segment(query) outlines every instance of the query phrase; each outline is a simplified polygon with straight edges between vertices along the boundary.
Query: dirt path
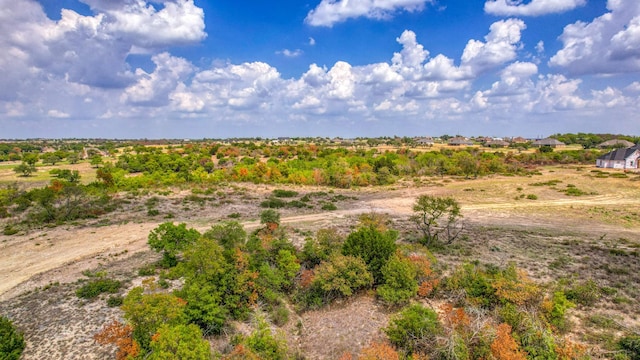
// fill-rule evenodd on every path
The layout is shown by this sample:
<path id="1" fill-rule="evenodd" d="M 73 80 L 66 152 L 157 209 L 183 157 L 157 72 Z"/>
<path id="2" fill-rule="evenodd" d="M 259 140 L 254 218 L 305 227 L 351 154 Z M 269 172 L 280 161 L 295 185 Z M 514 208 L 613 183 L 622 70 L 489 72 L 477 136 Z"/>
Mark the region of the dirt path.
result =
<path id="1" fill-rule="evenodd" d="M 147 222 L 143 223 L 132 223 L 86 228 L 56 228 L 33 232 L 20 236 L 0 236 L 0 270 L 0 302 L 38 286 L 43 286 L 51 282 L 71 282 L 82 276 L 82 271 L 89 269 L 107 261 L 129 257 L 139 252 L 148 250 L 147 239 L 148 233 L 160 223 L 157 222 Z M 321 226 L 329 226 L 337 220 L 370 211 L 370 206 L 362 208 L 284 217 L 280 221 L 287 225 L 312 223 Z M 54 276 L 29 282 L 35 275 L 49 271 L 59 269 Z M 210 223 L 205 226 L 199 225 L 203 220 L 194 220 L 192 226 L 202 232 L 210 227 Z M 259 226 L 259 221 L 242 222 L 248 231 Z"/>
<path id="2" fill-rule="evenodd" d="M 90 269 L 117 257 L 121 259 L 149 249 L 146 242 L 148 234 L 160 222 L 142 222 L 83 228 L 56 228 L 33 232 L 20 236 L 0 236 L 0 300 L 5 300 L 27 290 L 53 282 L 71 282 L 80 277 L 83 270 Z M 637 200 L 611 194 L 585 197 L 530 201 L 517 201 L 470 204 L 462 203 L 462 210 L 466 221 L 488 224 L 496 223 L 526 226 L 547 226 L 570 227 L 571 219 L 556 215 L 573 206 L 624 206 L 640 213 L 640 207 Z M 287 216 L 280 219 L 283 224 L 317 228 L 330 226 L 362 213 L 373 212 L 387 213 L 393 216 L 403 217 L 411 214 L 411 208 L 417 196 L 427 193 L 441 192 L 442 190 L 430 188 L 412 188 L 384 193 L 371 193 L 350 205 L 347 210 Z M 638 230 L 628 229 L 621 230 L 619 226 L 596 223 L 592 224 L 579 224 L 582 230 L 603 231 L 622 231 L 638 236 Z M 187 223 L 199 230 L 206 230 L 214 222 L 209 219 L 193 219 Z M 521 215 L 515 214 L 513 209 L 545 209 L 546 213 Z M 30 281 L 35 275 L 57 269 L 54 277 Z M 251 230 L 259 226 L 259 221 L 248 221 L 243 223 L 246 229 Z"/>

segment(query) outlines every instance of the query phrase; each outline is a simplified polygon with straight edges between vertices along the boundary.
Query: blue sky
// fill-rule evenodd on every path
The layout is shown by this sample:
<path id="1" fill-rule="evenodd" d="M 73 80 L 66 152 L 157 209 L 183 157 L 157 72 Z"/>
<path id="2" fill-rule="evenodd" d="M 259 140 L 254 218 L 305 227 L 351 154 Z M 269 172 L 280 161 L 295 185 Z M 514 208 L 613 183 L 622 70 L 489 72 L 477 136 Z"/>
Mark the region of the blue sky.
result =
<path id="1" fill-rule="evenodd" d="M 544 136 L 560 132 L 583 132 L 640 134 L 640 2 L 636 0 L 360 0 L 266 1 L 122 0 L 0 0 L 0 72 L 0 138 L 65 137 L 142 138 L 188 138 L 310 136 L 420 136 L 429 135 Z"/>

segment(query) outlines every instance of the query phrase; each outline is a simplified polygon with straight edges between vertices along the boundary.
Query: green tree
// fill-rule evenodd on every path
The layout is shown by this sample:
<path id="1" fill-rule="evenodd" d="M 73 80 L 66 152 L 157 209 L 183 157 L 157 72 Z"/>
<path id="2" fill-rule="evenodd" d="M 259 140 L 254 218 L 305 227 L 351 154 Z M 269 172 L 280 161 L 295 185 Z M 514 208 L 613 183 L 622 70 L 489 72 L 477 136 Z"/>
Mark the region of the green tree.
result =
<path id="1" fill-rule="evenodd" d="M 136 287 L 128 293 L 123 302 L 122 309 L 124 312 L 124 317 L 133 328 L 133 337 L 145 352 L 149 352 L 152 336 L 164 325 L 175 326 L 187 323 L 187 318 L 184 312 L 185 301 L 173 295 L 164 293 L 159 293 L 145 294 L 143 287 Z"/>
<path id="2" fill-rule="evenodd" d="M 340 252 L 341 247 L 344 239 L 337 231 L 335 228 L 321 229 L 317 231 L 315 238 L 306 238 L 301 257 L 304 262 L 309 268 L 313 268 L 323 261 L 327 261 L 333 253 Z"/>
<path id="3" fill-rule="evenodd" d="M 372 275 L 376 284 L 382 283 L 383 279 L 381 270 L 391 255 L 395 252 L 396 248 L 395 242 L 398 234 L 394 230 L 380 231 L 374 225 L 362 227 L 348 235 L 342 247 L 342 254 L 354 256 L 363 259 L 366 264 L 369 271 Z"/>
<path id="4" fill-rule="evenodd" d="M 36 153 L 25 153 L 22 158 L 22 161 L 27 164 L 32 166 L 36 166 L 35 165 L 39 159 L 39 155 Z"/>
<path id="5" fill-rule="evenodd" d="M 31 175 L 32 173 L 36 172 L 36 167 L 33 165 L 24 162 L 19 165 L 18 165 L 12 169 L 16 174 L 20 174 L 22 176 L 27 177 Z"/>
<path id="6" fill-rule="evenodd" d="M 150 360 L 172 360 L 176 359 L 185 360 L 211 360 L 211 353 L 209 343 L 202 338 L 202 333 L 198 327 L 194 324 L 170 326 L 165 324 L 160 327 L 157 333 L 153 336 L 150 344 L 151 352 L 148 358 Z"/>
<path id="7" fill-rule="evenodd" d="M 172 222 L 166 222 L 151 231 L 148 237 L 148 243 L 153 250 L 158 251 L 163 251 L 163 265 L 167 267 L 175 266 L 177 262 L 177 257 L 178 252 L 182 251 L 197 240 L 201 235 L 196 229 L 187 229 L 185 222 L 175 226 Z"/>
<path id="8" fill-rule="evenodd" d="M 407 258 L 395 253 L 382 268 L 382 272 L 384 283 L 377 288 L 377 294 L 387 303 L 395 305 L 405 303 L 417 294 L 418 288 L 418 284 L 416 279 L 417 275 L 417 270 L 415 265 Z"/>
<path id="9" fill-rule="evenodd" d="M 0 360 L 18 360 L 20 357 L 25 347 L 25 342 L 22 333 L 15 329 L 15 328 L 11 321 L 3 316 L 0 316 Z"/>
<path id="10" fill-rule="evenodd" d="M 71 153 L 66 157 L 67 161 L 71 164 L 77 164 L 80 158 L 78 154 L 76 153 Z"/>
<path id="11" fill-rule="evenodd" d="M 268 226 L 271 224 L 275 224 L 277 228 L 280 223 L 280 215 L 276 210 L 270 209 L 269 209 L 262 211 L 260 214 L 261 224 L 264 224 Z"/>
<path id="12" fill-rule="evenodd" d="M 233 270 L 224 257 L 222 247 L 214 240 L 201 238 L 190 248 L 184 254 L 184 261 L 181 266 L 185 279 L 184 287 L 176 293 L 187 301 L 187 305 L 185 311 L 190 321 L 200 326 L 206 334 L 219 333 L 226 320 L 228 311 L 225 305 L 225 300 L 236 301 L 225 296 L 231 295 L 234 284 L 232 277 Z"/>
<path id="13" fill-rule="evenodd" d="M 42 163 L 45 164 L 54 165 L 62 160 L 57 154 L 53 153 L 46 153 L 41 156 Z"/>
<path id="14" fill-rule="evenodd" d="M 247 235 L 242 225 L 236 221 L 228 221 L 215 225 L 209 230 L 204 233 L 203 237 L 210 239 L 217 240 L 225 249 L 230 250 L 235 248 L 235 247 L 243 245 L 246 240 Z"/>
<path id="15" fill-rule="evenodd" d="M 104 163 L 104 162 L 101 155 L 97 154 L 94 154 L 90 159 L 90 163 L 92 166 L 97 168 Z"/>
<path id="16" fill-rule="evenodd" d="M 414 214 L 411 218 L 423 235 L 423 243 L 428 246 L 433 245 L 439 242 L 444 235 L 444 244 L 451 244 L 459 235 L 463 229 L 463 224 L 460 220 L 462 216 L 458 202 L 454 199 L 450 197 L 439 197 L 428 195 L 421 195 L 416 201 L 413 207 Z"/>

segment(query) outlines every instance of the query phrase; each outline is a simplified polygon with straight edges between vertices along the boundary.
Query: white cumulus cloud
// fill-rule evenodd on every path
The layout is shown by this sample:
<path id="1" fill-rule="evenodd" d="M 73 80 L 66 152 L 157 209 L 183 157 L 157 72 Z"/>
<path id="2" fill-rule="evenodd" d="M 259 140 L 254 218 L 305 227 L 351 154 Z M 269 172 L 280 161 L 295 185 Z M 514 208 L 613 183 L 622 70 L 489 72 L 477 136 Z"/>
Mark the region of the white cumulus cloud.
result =
<path id="1" fill-rule="evenodd" d="M 286 57 L 293 58 L 301 56 L 303 53 L 304 52 L 300 49 L 291 50 L 287 49 L 283 49 L 283 50 L 275 52 L 277 53 L 275 54 L 280 54 Z"/>
<path id="2" fill-rule="evenodd" d="M 586 0 L 532 0 L 526 3 L 522 0 L 489 0 L 485 3 L 484 8 L 485 12 L 493 15 L 512 16 L 538 16 L 569 11 L 586 4 Z"/>
<path id="3" fill-rule="evenodd" d="M 337 23 L 343 22 L 351 18 L 364 17 L 374 19 L 384 19 L 389 17 L 399 11 L 406 11 L 411 12 L 423 10 L 427 3 L 433 3 L 435 0 L 322 0 L 318 6 L 309 12 L 305 20 L 306 23 L 313 26 L 325 26 L 330 27 Z"/>
<path id="4" fill-rule="evenodd" d="M 520 45 L 521 33 L 526 27 L 525 23 L 519 19 L 508 19 L 495 22 L 490 27 L 490 33 L 485 38 L 485 42 L 477 40 L 470 40 L 467 44 L 464 50 L 461 58 L 463 67 L 467 67 L 472 74 L 477 75 L 513 60 L 517 57 L 517 51 Z"/>
<path id="5" fill-rule="evenodd" d="M 577 22 L 566 26 L 560 38 L 564 46 L 554 55 L 550 58 L 549 65 L 555 67 L 560 68 L 571 74 L 609 74 L 633 72 L 640 71 L 640 1 L 634 0 L 609 0 L 607 4 L 608 12 L 590 22 Z"/>

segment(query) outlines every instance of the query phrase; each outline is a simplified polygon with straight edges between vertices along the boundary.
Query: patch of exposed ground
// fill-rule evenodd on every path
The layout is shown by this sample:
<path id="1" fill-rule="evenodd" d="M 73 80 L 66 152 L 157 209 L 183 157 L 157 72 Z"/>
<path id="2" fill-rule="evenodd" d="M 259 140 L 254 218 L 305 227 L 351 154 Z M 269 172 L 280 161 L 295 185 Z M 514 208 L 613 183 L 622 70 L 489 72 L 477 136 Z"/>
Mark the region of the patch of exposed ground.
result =
<path id="1" fill-rule="evenodd" d="M 325 359 L 337 359 L 344 353 L 358 354 L 361 350 L 373 341 L 382 341 L 386 338 L 381 328 L 386 327 L 389 320 L 389 312 L 378 304 L 372 295 L 362 295 L 344 302 L 338 302 L 320 310 L 306 312 L 300 316 L 300 321 L 293 334 L 289 334 L 289 346 L 304 355 L 306 359 L 314 360 Z"/>

